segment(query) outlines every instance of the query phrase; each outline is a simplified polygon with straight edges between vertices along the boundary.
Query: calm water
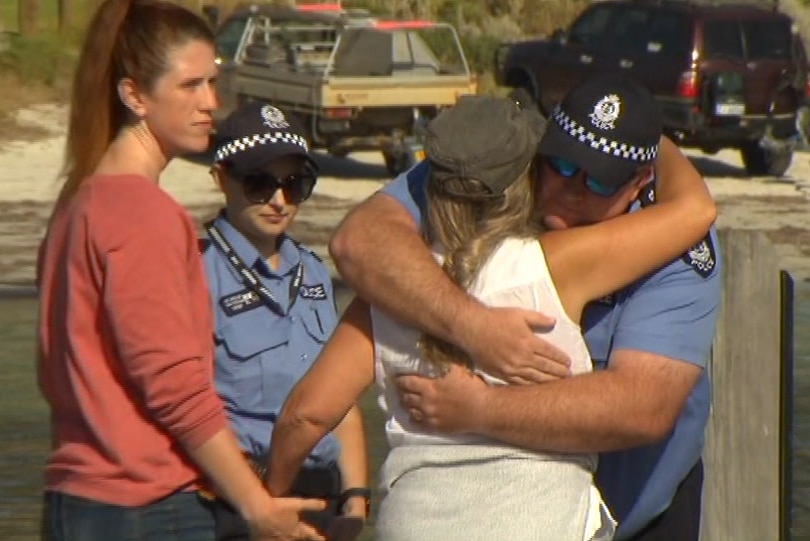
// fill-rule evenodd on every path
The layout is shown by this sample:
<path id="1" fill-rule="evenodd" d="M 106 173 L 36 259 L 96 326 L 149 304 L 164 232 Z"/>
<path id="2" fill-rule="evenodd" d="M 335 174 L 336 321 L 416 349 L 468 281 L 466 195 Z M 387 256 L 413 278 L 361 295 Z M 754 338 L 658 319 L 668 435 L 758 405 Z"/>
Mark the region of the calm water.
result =
<path id="1" fill-rule="evenodd" d="M 38 528 L 41 470 L 48 438 L 46 423 L 47 413 L 36 389 L 33 371 L 33 326 L 36 315 L 34 301 L 29 298 L 0 299 L 0 408 L 0 541 L 33 541 L 38 539 Z M 794 382 L 793 541 L 810 540 L 810 333 L 802 332 L 810 327 L 810 285 L 798 283 L 795 326 L 796 350 Z M 372 468 L 376 471 L 385 450 L 379 413 L 369 396 L 364 401 L 372 447 Z M 367 541 L 373 539 L 373 525 L 365 530 L 363 539 Z"/>

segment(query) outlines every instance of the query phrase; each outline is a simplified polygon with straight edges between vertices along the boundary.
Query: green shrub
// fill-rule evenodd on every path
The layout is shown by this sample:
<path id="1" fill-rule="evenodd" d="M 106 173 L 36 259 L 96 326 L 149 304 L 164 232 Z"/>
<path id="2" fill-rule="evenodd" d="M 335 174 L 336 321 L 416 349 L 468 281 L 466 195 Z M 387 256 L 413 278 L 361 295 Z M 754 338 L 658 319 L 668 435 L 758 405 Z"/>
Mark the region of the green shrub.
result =
<path id="1" fill-rule="evenodd" d="M 493 70 L 495 52 L 502 42 L 501 38 L 491 35 L 475 35 L 468 33 L 461 33 L 460 38 L 471 71 L 480 74 Z"/>
<path id="2" fill-rule="evenodd" d="M 0 74 L 16 78 L 23 84 L 43 84 L 49 87 L 62 87 L 70 78 L 70 74 L 76 61 L 76 55 L 75 50 L 67 40 L 49 36 L 24 37 L 17 35 L 12 35 L 8 49 L 0 54 Z"/>

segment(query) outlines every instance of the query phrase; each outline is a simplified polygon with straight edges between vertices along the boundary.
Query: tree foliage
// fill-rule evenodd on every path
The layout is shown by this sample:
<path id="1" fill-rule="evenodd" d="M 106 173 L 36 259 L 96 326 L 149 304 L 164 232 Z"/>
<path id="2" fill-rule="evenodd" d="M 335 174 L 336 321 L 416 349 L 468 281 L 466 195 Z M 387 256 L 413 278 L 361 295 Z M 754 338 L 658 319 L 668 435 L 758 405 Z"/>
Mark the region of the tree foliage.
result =
<path id="1" fill-rule="evenodd" d="M 344 0 L 343 5 L 348 8 L 366 8 L 375 16 L 408 19 L 416 18 L 436 20 L 453 24 L 457 29 L 472 69 L 479 73 L 491 70 L 495 51 L 502 42 L 519 40 L 549 34 L 555 29 L 566 25 L 587 4 L 587 0 L 374 0 Z"/>
<path id="2" fill-rule="evenodd" d="M 495 19 L 505 18 L 514 22 L 520 30 L 518 35 L 500 37 L 510 39 L 550 33 L 553 29 L 567 24 L 575 14 L 588 4 L 588 0 L 394 0 L 344 0 L 343 4 L 347 7 L 365 8 L 378 15 L 402 18 L 427 18 L 439 20 L 457 25 L 461 29 L 469 27 L 477 27 L 480 34 L 488 34 L 487 29 Z"/>
<path id="3" fill-rule="evenodd" d="M 39 29 L 39 20 L 41 8 L 40 0 L 20 0 L 18 15 L 19 17 L 18 26 L 22 35 L 31 35 L 36 33 Z"/>

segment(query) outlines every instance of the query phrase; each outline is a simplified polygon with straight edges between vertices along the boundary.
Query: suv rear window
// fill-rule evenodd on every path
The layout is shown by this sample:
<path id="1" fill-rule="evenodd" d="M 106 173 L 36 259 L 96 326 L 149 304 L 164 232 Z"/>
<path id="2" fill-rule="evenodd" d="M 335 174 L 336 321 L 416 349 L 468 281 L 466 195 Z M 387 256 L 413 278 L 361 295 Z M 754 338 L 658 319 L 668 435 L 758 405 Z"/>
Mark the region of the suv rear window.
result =
<path id="1" fill-rule="evenodd" d="M 790 25 L 782 21 L 774 20 L 772 21 L 743 21 L 742 25 L 747 57 L 752 60 L 761 59 L 787 59 L 791 58 L 792 35 Z"/>
<path id="2" fill-rule="evenodd" d="M 605 5 L 599 6 L 597 5 L 584 12 L 574 24 L 570 31 L 570 40 L 575 43 L 585 45 L 596 46 L 603 39 L 612 13 L 615 10 L 610 6 Z"/>
<path id="3" fill-rule="evenodd" d="M 604 46 L 624 54 L 655 54 L 680 57 L 690 53 L 692 48 L 692 28 L 690 18 L 680 13 L 669 11 L 654 10 L 644 7 L 620 4 L 600 6 L 591 9 L 580 17 L 571 30 L 570 38 L 573 42 L 598 47 Z"/>
<path id="4" fill-rule="evenodd" d="M 791 58 L 792 35 L 789 23 L 779 20 L 745 20 L 741 21 L 727 20 L 719 21 L 705 21 L 703 32 L 704 36 L 704 54 L 706 58 L 729 58 L 742 60 L 785 59 Z"/>

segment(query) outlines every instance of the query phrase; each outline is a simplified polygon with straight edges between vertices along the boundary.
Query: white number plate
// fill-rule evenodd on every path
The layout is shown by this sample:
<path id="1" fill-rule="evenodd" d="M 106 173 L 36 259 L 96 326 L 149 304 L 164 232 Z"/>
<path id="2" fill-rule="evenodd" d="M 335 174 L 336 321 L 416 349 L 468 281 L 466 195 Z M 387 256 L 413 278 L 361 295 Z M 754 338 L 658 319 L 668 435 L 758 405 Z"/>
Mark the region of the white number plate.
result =
<path id="1" fill-rule="evenodd" d="M 723 103 L 721 104 L 715 104 L 715 114 L 719 116 L 741 116 L 745 114 L 745 104 Z"/>

